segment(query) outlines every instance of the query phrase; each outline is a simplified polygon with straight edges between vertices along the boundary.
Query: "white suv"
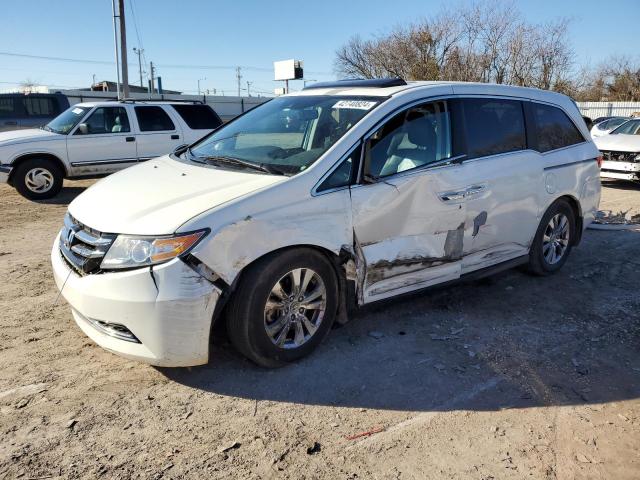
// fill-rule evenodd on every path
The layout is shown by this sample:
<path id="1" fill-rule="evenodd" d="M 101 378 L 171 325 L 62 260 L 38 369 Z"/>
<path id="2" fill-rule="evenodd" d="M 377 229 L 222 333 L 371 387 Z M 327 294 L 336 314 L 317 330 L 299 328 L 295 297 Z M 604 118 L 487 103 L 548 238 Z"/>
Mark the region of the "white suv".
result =
<path id="1" fill-rule="evenodd" d="M 310 353 L 328 333 L 333 321 L 345 322 L 352 308 L 428 287 L 523 264 L 539 276 L 558 272 L 594 217 L 600 198 L 599 154 L 573 100 L 563 95 L 546 91 L 498 85 L 432 82 L 409 82 L 393 79 L 316 84 L 300 92 L 276 98 L 242 115 L 189 148 L 118 173 L 96 183 L 70 204 L 65 224 L 51 249 L 55 282 L 70 305 L 77 325 L 98 344 L 121 355 L 158 365 L 183 366 L 207 363 L 213 323 L 226 320 L 229 337 L 240 352 L 263 366 L 279 366 Z"/>
<path id="2" fill-rule="evenodd" d="M 183 145 L 191 144 L 222 124 L 220 118 L 208 105 L 180 102 L 145 102 L 124 101 L 81 103 L 74 105 L 40 129 L 19 130 L 0 133 L 0 182 L 9 182 L 26 198 L 37 200 L 54 197 L 62 187 L 63 179 L 101 176 L 158 156 L 166 154 Z"/>

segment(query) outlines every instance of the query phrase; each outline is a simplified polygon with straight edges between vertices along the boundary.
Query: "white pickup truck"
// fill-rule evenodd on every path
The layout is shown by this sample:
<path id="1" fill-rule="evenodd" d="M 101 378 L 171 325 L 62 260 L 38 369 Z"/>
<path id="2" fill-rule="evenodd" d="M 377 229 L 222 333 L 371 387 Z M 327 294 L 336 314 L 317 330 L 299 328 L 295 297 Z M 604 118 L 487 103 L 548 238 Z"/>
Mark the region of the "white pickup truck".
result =
<path id="1" fill-rule="evenodd" d="M 53 197 L 60 191 L 64 178 L 81 178 L 102 176 L 146 160 L 169 153 L 182 146 L 191 144 L 221 125 L 222 121 L 210 106 L 198 103 L 137 101 L 82 102 L 71 107 L 40 129 L 19 130 L 0 133 L 0 183 L 5 182 L 10 184 L 25 197 L 34 200 L 39 200 Z"/>

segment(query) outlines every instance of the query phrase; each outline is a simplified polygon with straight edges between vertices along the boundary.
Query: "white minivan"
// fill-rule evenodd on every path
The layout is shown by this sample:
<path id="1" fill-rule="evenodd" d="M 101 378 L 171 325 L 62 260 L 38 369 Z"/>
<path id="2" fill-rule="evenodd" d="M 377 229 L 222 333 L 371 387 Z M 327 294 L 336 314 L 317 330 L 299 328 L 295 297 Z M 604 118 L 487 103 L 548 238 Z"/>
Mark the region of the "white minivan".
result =
<path id="1" fill-rule="evenodd" d="M 162 366 L 187 366 L 207 363 L 213 323 L 225 320 L 230 341 L 243 354 L 260 365 L 274 367 L 294 361 L 315 350 L 335 321 L 345 322 L 353 308 L 433 286 L 520 265 L 541 276 L 559 271 L 596 213 L 600 196 L 599 154 L 574 102 L 563 94 L 500 85 L 380 79 L 322 83 L 267 102 L 228 123 L 192 146 L 100 180 L 72 202 L 51 253 L 55 280 L 80 328 L 99 345 L 122 356 Z"/>

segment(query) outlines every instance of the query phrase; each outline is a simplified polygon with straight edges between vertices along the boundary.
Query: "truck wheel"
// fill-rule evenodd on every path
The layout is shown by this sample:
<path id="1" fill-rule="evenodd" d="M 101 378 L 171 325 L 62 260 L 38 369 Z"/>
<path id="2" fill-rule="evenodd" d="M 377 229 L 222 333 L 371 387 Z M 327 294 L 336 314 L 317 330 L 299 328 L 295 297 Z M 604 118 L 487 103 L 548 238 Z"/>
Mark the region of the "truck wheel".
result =
<path id="1" fill-rule="evenodd" d="M 550 206 L 543 217 L 536 233 L 529 255 L 528 271 L 537 275 L 548 275 L 557 272 L 565 263 L 571 251 L 573 240 L 575 235 L 576 221 L 573 210 L 566 200 L 559 199 Z"/>
<path id="2" fill-rule="evenodd" d="M 11 180 L 14 186 L 19 193 L 30 200 L 41 200 L 51 198 L 58 194 L 62 187 L 64 175 L 58 166 L 52 160 L 35 158 L 24 161 L 17 166 L 12 173 Z"/>
<path id="3" fill-rule="evenodd" d="M 329 331 L 335 319 L 338 302 L 337 278 L 332 265 L 321 253 L 308 249 L 295 249 L 266 257 L 256 262 L 243 272 L 238 286 L 230 302 L 227 314 L 227 330 L 232 344 L 244 355 L 259 365 L 270 368 L 282 366 L 306 356 L 316 348 Z"/>

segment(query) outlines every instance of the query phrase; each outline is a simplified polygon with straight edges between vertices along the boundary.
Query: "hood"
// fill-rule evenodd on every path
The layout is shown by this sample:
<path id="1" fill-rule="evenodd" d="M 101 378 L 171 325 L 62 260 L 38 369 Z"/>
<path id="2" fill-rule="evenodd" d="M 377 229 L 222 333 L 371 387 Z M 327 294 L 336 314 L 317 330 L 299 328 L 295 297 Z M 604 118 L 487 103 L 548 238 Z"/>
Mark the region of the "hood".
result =
<path id="1" fill-rule="evenodd" d="M 281 176 L 205 167 L 181 162 L 164 156 L 124 170 L 99 181 L 76 198 L 69 206 L 70 214 L 88 227 L 107 233 L 119 233 L 143 235 L 173 234 L 184 222 L 209 209 L 267 186 L 284 181 L 286 177 Z"/>
<path id="2" fill-rule="evenodd" d="M 600 137 L 594 138 L 594 142 L 599 150 L 604 151 L 636 152 L 640 152 L 640 135 L 611 134 Z"/>
<path id="3" fill-rule="evenodd" d="M 63 138 L 63 135 L 39 129 L 24 129 L 20 130 L 15 130 L 3 132 L 0 132 L 0 145 L 7 145 L 28 142 L 35 140 L 45 140 Z"/>

